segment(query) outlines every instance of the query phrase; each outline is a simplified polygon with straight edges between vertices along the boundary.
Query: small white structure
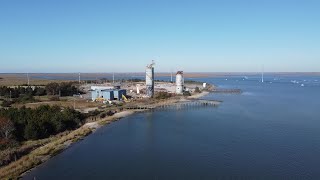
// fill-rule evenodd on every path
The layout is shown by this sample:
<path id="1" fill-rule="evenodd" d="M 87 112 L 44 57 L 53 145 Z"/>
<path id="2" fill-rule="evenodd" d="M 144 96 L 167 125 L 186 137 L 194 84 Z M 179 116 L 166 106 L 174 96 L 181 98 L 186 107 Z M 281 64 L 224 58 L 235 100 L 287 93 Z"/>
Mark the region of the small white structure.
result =
<path id="1" fill-rule="evenodd" d="M 203 88 L 206 88 L 207 84 L 208 83 L 203 83 Z"/>
<path id="2" fill-rule="evenodd" d="M 184 84 L 183 71 L 178 71 L 176 75 L 176 94 L 183 94 L 184 86 Z"/>
<path id="3" fill-rule="evenodd" d="M 140 94 L 140 84 L 138 84 L 136 85 L 137 91 L 136 89 L 137 94 Z"/>

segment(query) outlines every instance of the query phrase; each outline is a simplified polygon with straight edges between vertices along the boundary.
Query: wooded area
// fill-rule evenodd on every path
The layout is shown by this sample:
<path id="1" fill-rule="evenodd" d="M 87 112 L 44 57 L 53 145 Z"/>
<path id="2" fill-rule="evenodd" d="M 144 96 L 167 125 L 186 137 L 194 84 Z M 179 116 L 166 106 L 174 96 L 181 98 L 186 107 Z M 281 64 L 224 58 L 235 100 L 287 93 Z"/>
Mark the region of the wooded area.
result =
<path id="1" fill-rule="evenodd" d="M 34 109 L 28 108 L 23 107 L 19 109 L 15 108 L 4 109 L 0 109 L 0 139 L 8 141 L 15 141 L 19 142 L 27 140 L 34 140 L 39 139 L 46 138 L 50 136 L 66 130 L 71 130 L 76 128 L 83 124 L 85 117 L 84 115 L 70 108 L 61 109 L 59 106 L 53 106 L 43 105 L 38 108 Z"/>

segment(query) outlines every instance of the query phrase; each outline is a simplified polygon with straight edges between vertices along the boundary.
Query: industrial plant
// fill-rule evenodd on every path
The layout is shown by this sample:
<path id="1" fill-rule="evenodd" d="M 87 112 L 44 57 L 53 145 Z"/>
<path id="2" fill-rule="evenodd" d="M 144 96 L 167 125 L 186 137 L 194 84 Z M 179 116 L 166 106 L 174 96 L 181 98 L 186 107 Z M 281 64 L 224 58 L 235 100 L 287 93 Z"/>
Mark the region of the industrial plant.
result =
<path id="1" fill-rule="evenodd" d="M 172 73 L 171 76 L 171 81 L 155 81 L 155 62 L 153 61 L 146 66 L 145 73 L 145 83 L 143 80 L 131 82 L 132 81 L 124 81 L 115 83 L 115 73 L 112 74 L 112 82 L 87 87 L 88 91 L 91 92 L 91 101 L 98 102 L 107 103 L 111 104 L 116 101 L 123 101 L 128 102 L 128 99 L 136 99 L 153 98 L 156 94 L 160 92 L 164 92 L 173 95 L 181 95 L 193 93 L 196 88 L 203 89 L 207 87 L 205 83 L 199 87 L 193 83 L 185 84 L 184 75 L 184 71 L 177 71 L 175 83 L 172 82 Z"/>

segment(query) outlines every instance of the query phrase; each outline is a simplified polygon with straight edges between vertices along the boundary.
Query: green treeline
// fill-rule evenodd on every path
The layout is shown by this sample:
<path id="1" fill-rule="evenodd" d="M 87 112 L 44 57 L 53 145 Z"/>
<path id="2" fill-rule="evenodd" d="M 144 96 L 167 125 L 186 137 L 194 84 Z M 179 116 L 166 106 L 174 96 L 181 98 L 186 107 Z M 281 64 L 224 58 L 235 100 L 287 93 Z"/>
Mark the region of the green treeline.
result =
<path id="1" fill-rule="evenodd" d="M 0 96 L 10 97 L 10 93 L 11 94 L 11 98 L 18 98 L 22 95 L 42 96 L 47 95 L 56 95 L 67 96 L 71 96 L 74 94 L 83 93 L 79 91 L 79 90 L 74 84 L 73 82 L 64 82 L 60 83 L 50 83 L 48 84 L 44 87 L 37 87 L 37 86 L 33 88 L 29 87 L 22 87 L 20 86 L 13 88 L 8 87 L 4 86 L 0 87 Z"/>
<path id="2" fill-rule="evenodd" d="M 0 137 L 17 141 L 33 140 L 45 138 L 63 131 L 75 129 L 83 124 L 85 118 L 84 115 L 70 108 L 61 109 L 59 106 L 52 106 L 44 105 L 35 109 L 27 108 L 23 107 L 19 109 L 15 108 L 4 109 L 0 109 L 0 124 L 2 124 L 2 127 L 7 127 L 2 130 L 10 130 L 9 133 L 11 134 L 6 134 L 3 131 L 0 135 L 6 137 Z"/>

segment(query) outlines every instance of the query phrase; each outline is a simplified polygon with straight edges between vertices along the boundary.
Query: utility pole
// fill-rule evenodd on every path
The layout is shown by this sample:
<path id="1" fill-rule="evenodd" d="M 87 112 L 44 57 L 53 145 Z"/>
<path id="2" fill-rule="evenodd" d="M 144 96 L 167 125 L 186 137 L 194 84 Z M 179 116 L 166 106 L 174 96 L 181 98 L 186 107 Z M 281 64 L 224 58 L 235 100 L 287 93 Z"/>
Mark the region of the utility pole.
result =
<path id="1" fill-rule="evenodd" d="M 10 89 L 10 101 L 12 101 L 12 97 L 11 99 L 12 96 L 12 93 Z"/>
<path id="2" fill-rule="evenodd" d="M 113 71 L 113 85 L 115 82 L 115 75 Z"/>
<path id="3" fill-rule="evenodd" d="M 81 73 L 79 71 L 79 86 L 81 83 Z"/>
<path id="4" fill-rule="evenodd" d="M 28 72 L 27 74 L 27 85 L 29 86 L 30 85 L 29 74 Z"/>

